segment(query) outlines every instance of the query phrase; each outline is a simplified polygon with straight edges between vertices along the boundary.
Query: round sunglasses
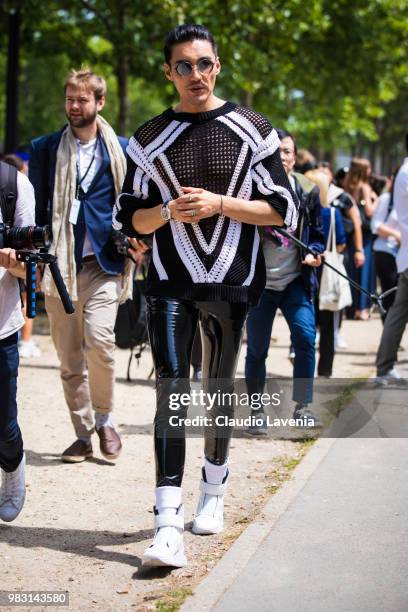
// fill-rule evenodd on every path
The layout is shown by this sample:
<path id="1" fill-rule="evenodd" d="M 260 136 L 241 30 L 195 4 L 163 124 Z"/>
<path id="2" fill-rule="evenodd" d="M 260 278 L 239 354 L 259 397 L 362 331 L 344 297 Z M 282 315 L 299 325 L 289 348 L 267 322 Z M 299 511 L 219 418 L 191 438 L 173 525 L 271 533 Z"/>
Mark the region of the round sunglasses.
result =
<path id="1" fill-rule="evenodd" d="M 210 74 L 215 64 L 216 63 L 207 58 L 204 58 L 200 60 L 195 64 L 192 64 L 186 60 L 182 60 L 176 63 L 175 68 L 178 75 L 184 77 L 189 76 L 192 72 L 195 65 L 200 74 Z"/>

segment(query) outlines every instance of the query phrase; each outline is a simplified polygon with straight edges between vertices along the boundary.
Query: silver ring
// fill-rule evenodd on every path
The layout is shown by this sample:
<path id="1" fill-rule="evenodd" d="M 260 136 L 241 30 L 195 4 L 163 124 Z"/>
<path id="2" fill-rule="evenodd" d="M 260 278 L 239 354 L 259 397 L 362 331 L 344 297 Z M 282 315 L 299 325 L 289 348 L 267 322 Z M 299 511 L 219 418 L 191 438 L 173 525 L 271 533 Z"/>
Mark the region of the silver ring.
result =
<path id="1" fill-rule="evenodd" d="M 196 211 L 195 210 L 191 210 L 190 212 L 190 216 L 193 217 L 196 215 Z"/>

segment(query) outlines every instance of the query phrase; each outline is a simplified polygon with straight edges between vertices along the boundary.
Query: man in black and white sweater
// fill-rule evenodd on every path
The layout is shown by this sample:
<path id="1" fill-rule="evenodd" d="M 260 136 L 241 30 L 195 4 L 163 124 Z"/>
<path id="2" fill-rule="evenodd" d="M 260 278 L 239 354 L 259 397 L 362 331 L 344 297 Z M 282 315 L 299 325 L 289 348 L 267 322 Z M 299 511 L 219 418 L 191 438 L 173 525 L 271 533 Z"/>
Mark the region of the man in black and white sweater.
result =
<path id="1" fill-rule="evenodd" d="M 257 225 L 283 225 L 292 230 L 296 228 L 298 204 L 281 163 L 278 136 L 267 120 L 254 111 L 220 99 L 214 95 L 215 80 L 221 68 L 212 34 L 204 26 L 182 25 L 168 33 L 165 46 L 165 75 L 175 86 L 179 95 L 178 103 L 137 130 L 127 149 L 127 173 L 122 193 L 117 200 L 113 218 L 114 227 L 133 237 L 153 234 L 152 255 L 147 284 L 148 326 L 156 373 L 157 409 L 155 422 L 156 490 L 155 518 L 156 530 L 154 541 L 143 556 L 143 565 L 182 566 L 186 564 L 182 536 L 184 522 L 181 491 L 185 454 L 184 418 L 188 409 L 180 402 L 176 412 L 168 400 L 189 391 L 189 373 L 191 352 L 196 326 L 199 320 L 203 344 L 203 375 L 206 390 L 215 390 L 214 381 L 222 380 L 223 392 L 232 390 L 244 324 L 249 306 L 257 302 L 265 284 L 265 267 Z M 228 451 L 232 428 L 217 426 L 217 415 L 232 416 L 233 407 L 215 403 L 208 415 L 215 425 L 205 428 L 205 459 L 200 487 L 201 493 L 192 532 L 199 534 L 217 533 L 223 529 L 223 497 L 228 478 Z"/>

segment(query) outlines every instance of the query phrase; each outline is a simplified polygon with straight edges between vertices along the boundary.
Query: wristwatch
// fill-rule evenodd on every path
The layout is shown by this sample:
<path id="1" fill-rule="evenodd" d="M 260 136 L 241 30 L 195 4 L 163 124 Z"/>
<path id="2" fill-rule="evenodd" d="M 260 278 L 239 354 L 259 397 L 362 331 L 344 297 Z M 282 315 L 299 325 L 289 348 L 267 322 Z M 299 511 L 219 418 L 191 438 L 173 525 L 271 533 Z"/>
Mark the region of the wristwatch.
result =
<path id="1" fill-rule="evenodd" d="M 172 218 L 171 215 L 171 210 L 168 205 L 171 200 L 168 200 L 163 203 L 160 213 L 161 217 L 164 221 L 168 221 Z"/>

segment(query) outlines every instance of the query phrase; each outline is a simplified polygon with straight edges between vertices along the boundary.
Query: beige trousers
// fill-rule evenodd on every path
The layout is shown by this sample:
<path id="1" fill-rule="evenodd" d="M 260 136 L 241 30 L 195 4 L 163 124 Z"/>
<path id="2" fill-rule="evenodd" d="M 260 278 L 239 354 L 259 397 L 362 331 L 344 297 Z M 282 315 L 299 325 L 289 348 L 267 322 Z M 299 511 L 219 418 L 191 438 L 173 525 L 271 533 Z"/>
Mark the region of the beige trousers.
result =
<path id="1" fill-rule="evenodd" d="M 66 314 L 59 298 L 47 297 L 45 303 L 50 325 L 51 334 L 60 362 L 61 376 L 65 398 L 70 411 L 71 419 L 77 436 L 88 436 L 94 432 L 94 419 L 93 410 L 103 413 L 112 412 L 114 393 L 114 328 L 121 285 L 120 276 L 106 274 L 94 260 L 84 264 L 77 278 L 78 292 L 78 301 L 74 303 L 75 313 L 71 315 Z"/>

